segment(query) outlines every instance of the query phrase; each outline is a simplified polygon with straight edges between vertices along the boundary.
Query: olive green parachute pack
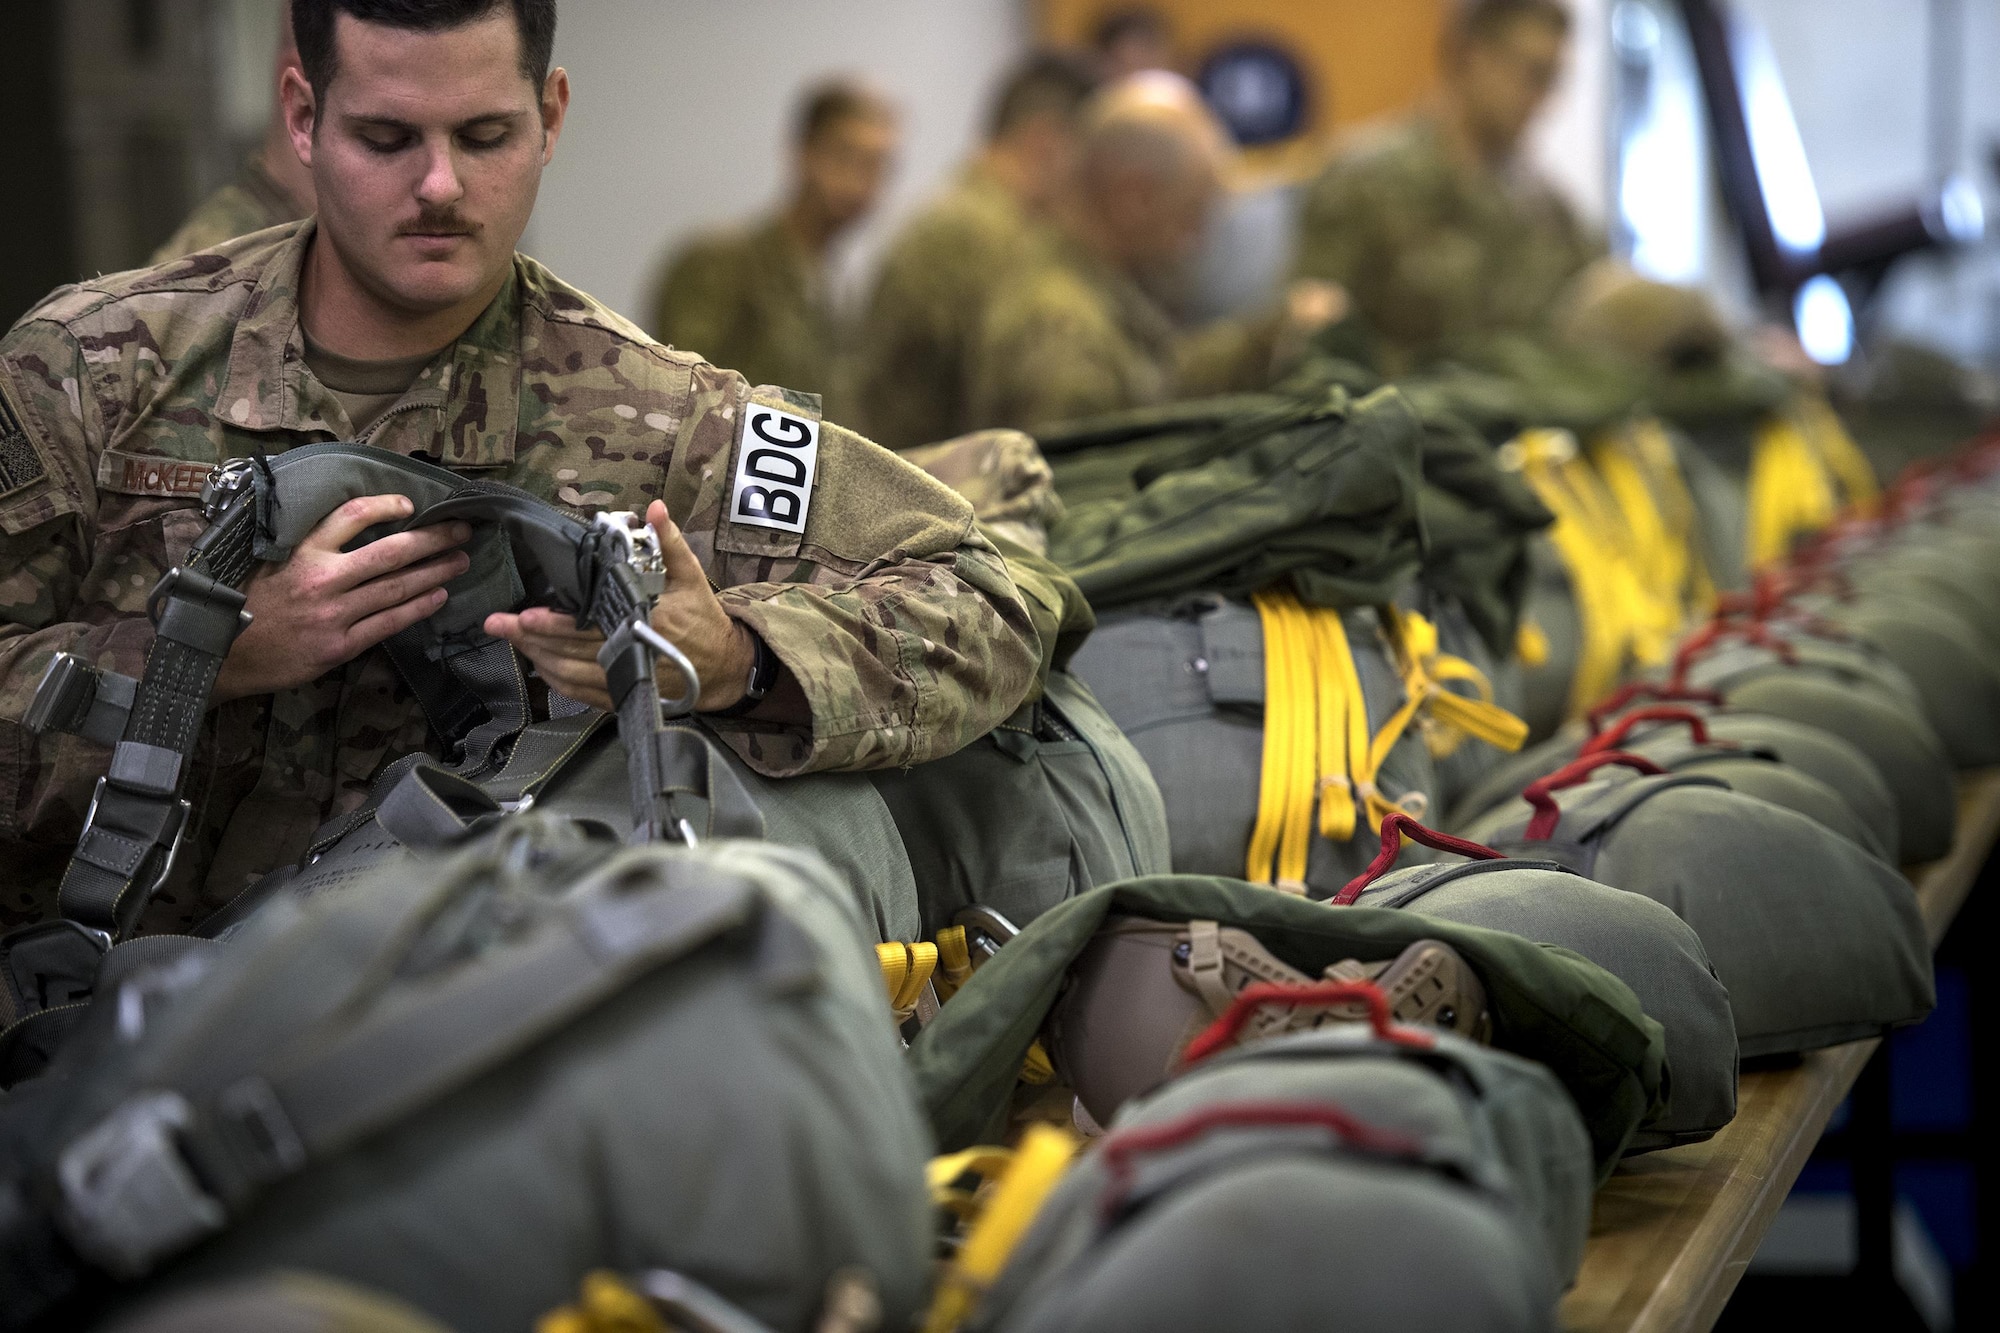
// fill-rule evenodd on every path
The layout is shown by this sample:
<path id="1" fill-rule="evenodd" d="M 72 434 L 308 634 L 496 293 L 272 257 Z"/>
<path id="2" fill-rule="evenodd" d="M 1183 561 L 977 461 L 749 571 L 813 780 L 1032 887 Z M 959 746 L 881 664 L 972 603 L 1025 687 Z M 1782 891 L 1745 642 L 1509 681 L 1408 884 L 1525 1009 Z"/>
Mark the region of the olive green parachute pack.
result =
<path id="1" fill-rule="evenodd" d="M 1925 713 L 1915 687 L 1900 669 L 1863 645 L 1797 633 L 1761 623 L 1741 625 L 1718 623 L 1683 642 L 1665 684 L 1671 691 L 1707 691 L 1732 708 L 1790 719 L 1845 739 L 1864 754 L 1892 792 L 1898 812 L 1898 847 L 1904 860 L 1917 863 L 1941 856 L 1950 848 L 1957 827 L 1953 761 Z"/>
<path id="2" fill-rule="evenodd" d="M 1456 694 L 1505 710 L 1495 677 L 1509 656 L 1526 575 L 1525 536 L 1549 519 L 1531 493 L 1496 467 L 1486 443 L 1446 413 L 1422 414 L 1392 389 L 1354 397 L 1339 383 L 1318 383 L 1093 418 L 1042 435 L 1066 513 L 1049 531 L 1049 557 L 1066 569 L 1100 612 L 1098 628 L 1069 661 L 1157 777 L 1178 872 L 1292 879 L 1329 894 L 1372 856 L 1372 839 L 1336 810 L 1339 783 L 1373 828 L 1389 808 L 1420 814 L 1445 804 L 1499 756 L 1489 741 L 1433 726 L 1431 698 Z M 1343 757 L 1319 756 L 1320 834 L 1269 868 L 1263 839 L 1277 817 L 1273 763 L 1314 763 L 1286 745 L 1313 746 L 1313 712 L 1347 711 L 1365 731 Z M 1265 652 L 1277 602 L 1298 624 L 1278 662 Z M 1353 699 L 1330 698 L 1312 682 L 1351 679 Z M 1450 663 L 1448 679 L 1413 675 L 1440 651 Z M 1269 698 L 1271 681 L 1287 674 L 1294 683 L 1282 700 Z M 1329 633 L 1347 644 L 1328 657 Z"/>
<path id="3" fill-rule="evenodd" d="M 997 1333 L 1407 1325 L 1513 1333 L 1554 1328 L 1556 1299 L 1575 1273 L 1588 1227 L 1592 1176 L 1589 1138 L 1561 1084 L 1539 1065 L 1441 1033 L 1355 1025 L 1285 1036 L 1221 1052 L 1151 1095 L 1129 1102 L 1105 1135 L 1059 1182 L 966 1328 Z"/>
<path id="4" fill-rule="evenodd" d="M 1376 864 L 1341 891 L 1336 901 L 1502 931 L 1571 951 L 1604 969 L 1631 989 L 1644 1012 L 1662 1025 L 1669 1078 L 1662 1104 L 1641 1123 L 1628 1150 L 1649 1150 L 1707 1138 L 1734 1118 L 1739 1045 L 1729 996 L 1696 932 L 1665 906 L 1646 897 L 1599 883 L 1558 860 L 1507 857 L 1492 849 L 1453 840 L 1394 816 L 1384 824 L 1384 849 Z M 1394 843 L 1407 835 L 1476 859 L 1389 870 Z"/>
<path id="5" fill-rule="evenodd" d="M 808 1328 L 835 1274 L 865 1271 L 892 1320 L 908 1319 L 927 1289 L 931 1229 L 921 1168 L 926 1135 L 864 942 L 871 930 L 848 889 L 816 856 L 766 843 L 719 841 L 692 848 L 626 847 L 579 824 L 525 813 L 452 853 L 388 867 L 335 895 L 276 900 L 233 937 L 108 983 L 47 1074 L 6 1100 L 5 1316 L 10 1325 L 70 1298 L 76 1319 L 97 1303 L 288 1267 L 304 1268 L 397 1297 L 452 1328 L 522 1328 L 565 1301 L 589 1268 L 653 1265 L 685 1273 L 774 1328 Z"/>
<path id="6" fill-rule="evenodd" d="M 1695 930 L 1728 993 L 1744 1057 L 1791 1053 L 1862 1038 L 1923 1019 L 1934 1005 L 1930 945 L 1911 885 L 1897 870 L 1801 814 L 1730 790 L 1717 778 L 1665 771 L 1638 755 L 1609 750 L 1585 756 L 1531 784 L 1519 799 L 1490 812 L 1465 830 L 1465 837 L 1510 854 L 1555 860 L 1603 883 L 1646 896 L 1669 907 Z"/>
<path id="7" fill-rule="evenodd" d="M 1693 772 L 1717 777 L 1735 790 L 1803 813 L 1892 865 L 1902 863 L 1896 799 L 1866 754 L 1834 733 L 1786 718 L 1724 709 L 1708 691 L 1671 691 L 1656 683 L 1636 682 L 1545 742 L 1507 758 L 1463 792 L 1444 826 L 1460 830 L 1537 779 L 1572 762 L 1585 747 L 1623 749 L 1643 756 L 1670 772 Z"/>
<path id="8" fill-rule="evenodd" d="M 1047 912 L 996 951 L 911 1043 L 908 1063 L 941 1144 L 949 1150 L 995 1140 L 1025 1055 L 1041 1033 L 1079 958 L 1110 919 L 1132 917 L 1168 922 L 1204 921 L 1247 933 L 1274 957 L 1311 978 L 1348 959 L 1368 964 L 1393 960 L 1418 941 L 1437 940 L 1462 955 L 1485 990 L 1495 1046 L 1547 1065 L 1564 1084 L 1585 1118 L 1598 1168 L 1606 1171 L 1665 1097 L 1665 1047 L 1660 1025 L 1644 1015 L 1630 989 L 1602 969 L 1569 951 L 1494 931 L 1395 911 L 1333 907 L 1239 880 L 1177 875 L 1142 878 L 1093 890 Z"/>

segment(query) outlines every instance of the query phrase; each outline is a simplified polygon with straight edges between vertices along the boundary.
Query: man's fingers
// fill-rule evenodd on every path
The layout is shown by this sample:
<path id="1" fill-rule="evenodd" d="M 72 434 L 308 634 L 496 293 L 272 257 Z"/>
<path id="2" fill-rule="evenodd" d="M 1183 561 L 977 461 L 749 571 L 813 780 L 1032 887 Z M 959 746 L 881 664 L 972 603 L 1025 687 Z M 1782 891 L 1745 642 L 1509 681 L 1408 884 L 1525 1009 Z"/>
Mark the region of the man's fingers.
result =
<path id="1" fill-rule="evenodd" d="M 551 639 L 566 638 L 573 639 L 593 645 L 601 645 L 604 637 L 598 629 L 579 626 L 573 616 L 544 607 L 530 607 L 519 615 L 519 624 L 524 631 Z"/>
<path id="2" fill-rule="evenodd" d="M 596 666 L 598 653 L 602 646 L 602 639 L 545 636 L 524 631 L 518 636 L 505 636 L 533 660 L 539 661 L 545 658 L 589 663 Z"/>
<path id="3" fill-rule="evenodd" d="M 455 522 L 426 527 L 384 537 L 340 557 L 341 565 L 336 578 L 336 591 L 343 591 L 450 550 L 468 541 L 472 531 L 466 523 Z"/>
<path id="4" fill-rule="evenodd" d="M 445 584 L 464 573 L 469 566 L 469 558 L 463 552 L 453 552 L 364 583 L 344 594 L 345 609 L 357 619 L 398 606 Z"/>
<path id="5" fill-rule="evenodd" d="M 370 526 L 406 518 L 414 512 L 413 502 L 404 495 L 375 495 L 359 497 L 343 504 L 322 519 L 301 543 L 301 547 L 336 552 Z"/>
<path id="6" fill-rule="evenodd" d="M 666 580 L 668 589 L 707 586 L 707 575 L 662 501 L 654 500 L 647 510 L 646 520 L 658 536 L 666 569 Z"/>
<path id="7" fill-rule="evenodd" d="M 433 614 L 445 604 L 446 596 L 442 589 L 438 589 L 359 620 L 350 627 L 347 637 L 349 651 L 347 660 Z"/>

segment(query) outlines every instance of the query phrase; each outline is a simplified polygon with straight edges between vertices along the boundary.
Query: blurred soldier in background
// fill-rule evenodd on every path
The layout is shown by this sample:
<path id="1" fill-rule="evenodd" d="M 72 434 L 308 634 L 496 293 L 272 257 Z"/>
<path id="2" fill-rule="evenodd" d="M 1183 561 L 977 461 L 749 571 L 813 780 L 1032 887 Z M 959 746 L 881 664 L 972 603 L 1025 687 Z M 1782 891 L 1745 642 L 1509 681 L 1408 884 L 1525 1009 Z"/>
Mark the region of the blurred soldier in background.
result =
<path id="1" fill-rule="evenodd" d="M 1085 415 L 1268 383 L 1287 348 L 1337 314 L 1325 283 L 1295 291 L 1283 312 L 1251 321 L 1227 321 L 1193 333 L 1182 333 L 1141 282 L 1187 260 L 1198 245 L 1233 158 L 1225 133 L 1191 84 L 1177 75 L 1155 72 L 1126 79 L 1100 93 L 1087 112 L 1077 167 L 1056 200 L 1052 225 L 1029 261 L 1007 276 L 982 322 L 971 369 L 971 419 L 975 427 L 1010 426 L 1026 430 Z"/>
<path id="2" fill-rule="evenodd" d="M 881 444 L 900 450 L 973 430 L 968 398 L 971 349 L 999 281 L 1030 254 L 1032 230 L 1047 213 L 1075 162 L 1080 114 L 1096 83 L 1089 65 L 1072 56 L 1045 52 L 1029 57 L 1003 84 L 991 113 L 987 142 L 953 185 L 904 227 L 885 255 L 861 337 L 855 376 L 859 429 Z"/>
<path id="3" fill-rule="evenodd" d="M 211 194 L 151 256 L 151 263 L 157 265 L 249 233 L 301 219 L 315 210 L 313 177 L 294 152 L 285 127 L 282 108 L 275 97 L 260 147 L 244 163 L 236 180 Z M 284 4 L 272 84 L 274 91 L 287 70 L 300 66 L 288 5 Z"/>
<path id="4" fill-rule="evenodd" d="M 1091 48 L 1101 78 L 1108 82 L 1153 70 L 1170 70 L 1174 68 L 1174 47 L 1173 34 L 1167 19 L 1154 8 L 1141 6 L 1114 10 L 1099 20 L 1091 34 Z"/>
<path id="5" fill-rule="evenodd" d="M 651 332 L 664 342 L 740 370 L 753 384 L 778 384 L 838 401 L 838 332 L 827 289 L 827 263 L 832 244 L 876 207 L 897 152 L 899 132 L 895 110 L 882 94 L 851 80 L 834 80 L 807 93 L 796 122 L 793 182 L 789 199 L 775 214 L 746 226 L 696 238 L 669 261 L 656 292 Z"/>
<path id="6" fill-rule="evenodd" d="M 1400 374 L 1439 354 L 1456 339 L 1543 325 L 1565 285 L 1604 251 L 1553 188 L 1534 174 L 1519 152 L 1525 132 L 1560 76 L 1571 20 L 1560 0 L 1460 0 L 1442 44 L 1443 85 L 1434 104 L 1337 159 L 1312 188 L 1305 206 L 1297 273 L 1342 284 L 1381 340 L 1386 370 Z"/>

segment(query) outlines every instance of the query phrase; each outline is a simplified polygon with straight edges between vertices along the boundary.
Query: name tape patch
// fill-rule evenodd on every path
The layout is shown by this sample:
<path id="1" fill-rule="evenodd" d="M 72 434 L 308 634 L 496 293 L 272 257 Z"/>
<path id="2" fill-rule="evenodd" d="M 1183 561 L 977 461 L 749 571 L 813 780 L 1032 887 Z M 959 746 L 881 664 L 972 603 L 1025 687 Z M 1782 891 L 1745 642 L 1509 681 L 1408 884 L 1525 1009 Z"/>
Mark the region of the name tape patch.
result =
<path id="1" fill-rule="evenodd" d="M 746 407 L 730 506 L 730 521 L 800 534 L 805 532 L 815 474 L 820 425 L 808 418 L 753 402 Z"/>

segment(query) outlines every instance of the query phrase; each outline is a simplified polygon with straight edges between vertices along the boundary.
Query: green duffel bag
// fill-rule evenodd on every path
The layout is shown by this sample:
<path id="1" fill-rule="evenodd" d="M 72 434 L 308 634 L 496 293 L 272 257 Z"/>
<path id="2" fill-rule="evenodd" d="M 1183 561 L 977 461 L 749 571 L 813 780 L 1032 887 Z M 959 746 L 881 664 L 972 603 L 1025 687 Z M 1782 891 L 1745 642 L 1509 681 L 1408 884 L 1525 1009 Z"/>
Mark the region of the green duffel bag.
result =
<path id="1" fill-rule="evenodd" d="M 907 849 L 926 937 L 954 923 L 962 911 L 975 906 L 995 910 L 1015 924 L 1025 924 L 1063 900 L 1102 884 L 1171 870 L 1167 817 L 1159 789 L 1139 752 L 1118 728 L 1079 677 L 1061 670 L 1048 673 L 1043 694 L 998 729 L 952 756 L 914 767 L 869 774 Z"/>
<path id="2" fill-rule="evenodd" d="M 1163 798 L 1174 872 L 1243 877 L 1258 816 L 1264 759 L 1267 674 L 1263 627 L 1257 609 L 1217 595 L 1184 599 L 1161 612 L 1119 612 L 1106 615 L 1070 663 L 1143 758 Z M 1366 706 L 1372 736 L 1404 702 L 1403 686 L 1370 609 L 1342 614 Z M 1391 747 L 1375 780 L 1386 799 L 1419 816 L 1431 807 L 1438 782 L 1435 762 L 1417 728 L 1411 727 Z M 1311 841 L 1305 882 L 1323 896 L 1351 879 L 1374 854 L 1374 838 L 1358 823 L 1362 836 L 1342 843 L 1316 836 Z"/>
<path id="3" fill-rule="evenodd" d="M 1664 1105 L 1642 1123 L 1627 1151 L 1645 1151 L 1709 1138 L 1735 1115 L 1738 1044 L 1729 998 L 1695 932 L 1668 908 L 1644 896 L 1595 882 L 1557 861 L 1504 858 L 1497 851 L 1459 844 L 1393 816 L 1384 825 L 1384 866 L 1401 836 L 1421 838 L 1464 854 L 1483 853 L 1490 858 L 1416 866 L 1390 872 L 1365 872 L 1335 898 L 1338 903 L 1399 910 L 1424 917 L 1498 930 L 1567 949 L 1600 966 L 1631 988 L 1646 1013 L 1664 1028 L 1667 1066 L 1673 1072 Z"/>
<path id="4" fill-rule="evenodd" d="M 1555 1329 L 1557 1298 L 1576 1270 L 1587 1231 L 1592 1183 L 1588 1139 L 1561 1085 L 1538 1065 L 1443 1035 L 1412 1040 L 1409 1028 L 1377 1036 L 1359 1026 L 1285 1036 L 1218 1055 L 1123 1111 L 1109 1133 L 1055 1186 L 968 1327 L 1012 1333 L 1371 1327 L 1447 1328 L 1511 1333 Z"/>
<path id="5" fill-rule="evenodd" d="M 1689 641 L 1698 650 L 1677 666 L 1668 688 L 1713 691 L 1732 709 L 1768 714 L 1813 726 L 1850 742 L 1866 756 L 1896 800 L 1899 858 L 1907 864 L 1933 860 L 1949 852 L 1956 832 L 1956 791 L 1951 758 L 1901 671 L 1870 661 L 1852 646 L 1772 639 L 1766 642 L 1701 642 L 1701 636 Z"/>
<path id="6" fill-rule="evenodd" d="M 1349 962 L 1365 967 L 1400 961 L 1421 943 L 1442 944 L 1467 965 L 1481 988 L 1494 1045 L 1547 1065 L 1560 1078 L 1585 1117 L 1599 1170 L 1607 1171 L 1630 1142 L 1639 1124 L 1659 1111 L 1667 1081 L 1663 1033 L 1621 981 L 1569 951 L 1494 931 L 1394 911 L 1333 907 L 1240 880 L 1162 875 L 1100 888 L 1053 909 L 996 950 L 912 1043 L 907 1060 L 940 1141 L 949 1150 L 994 1140 L 1024 1059 L 1093 942 L 1127 922 L 1207 925 L 1248 935 L 1270 957 L 1310 978 Z M 1134 1032 L 1151 1016 L 1134 1013 Z"/>
<path id="7" fill-rule="evenodd" d="M 1791 719 L 1722 708 L 1712 691 L 1671 691 L 1656 681 L 1631 684 L 1593 711 L 1588 720 L 1571 724 L 1538 746 L 1509 757 L 1460 798 L 1447 820 L 1446 828 L 1460 831 L 1495 807 L 1516 796 L 1535 779 L 1566 765 L 1602 730 L 1618 726 L 1635 712 L 1664 705 L 1701 717 L 1712 743 L 1733 744 L 1746 756 L 1770 755 L 1789 770 L 1813 780 L 1818 788 L 1771 778 L 1767 766 L 1740 769 L 1748 793 L 1812 816 L 1826 805 L 1817 788 L 1832 790 L 1845 810 L 1828 825 L 1841 832 L 1857 820 L 1866 835 L 1853 839 L 1891 864 L 1901 864 L 1897 800 L 1864 753 L 1840 736 Z M 1649 743 L 1656 728 L 1651 722 L 1635 727 L 1623 745 L 1669 768 L 1668 758 L 1685 750 L 1683 745 L 1662 756 L 1674 733 L 1667 731 L 1658 750 Z M 1719 752 L 1710 759 L 1724 762 L 1727 753 Z"/>
<path id="8" fill-rule="evenodd" d="M 1586 756 L 1529 786 L 1522 797 L 1471 825 L 1467 837 L 1511 855 L 1546 858 L 1570 866 L 1589 878 L 1660 901 L 1694 928 L 1728 993 L 1744 1058 L 1793 1053 L 1871 1036 L 1922 1019 L 1935 1003 L 1929 942 L 1910 883 L 1890 867 L 1802 815 L 1729 790 L 1714 778 L 1666 773 L 1641 756 L 1612 751 Z M 1599 773 L 1608 766 L 1637 769 L 1637 778 Z"/>
<path id="9" fill-rule="evenodd" d="M 862 920 L 847 890 L 817 857 L 765 843 L 717 842 L 698 849 L 617 846 L 574 823 L 518 816 L 449 856 L 391 868 L 343 893 L 277 903 L 233 938 L 106 988 L 45 1078 L 5 1102 L 0 1323 L 41 1314 L 76 1326 L 96 1305 L 289 1268 L 306 1269 L 385 1293 L 454 1328 L 523 1328 L 570 1298 L 589 1269 L 662 1267 L 684 1273 L 776 1329 L 812 1329 L 833 1275 L 857 1267 L 871 1277 L 892 1328 L 915 1313 L 927 1287 L 931 1230 L 922 1166 L 929 1138 L 903 1070 Z"/>

